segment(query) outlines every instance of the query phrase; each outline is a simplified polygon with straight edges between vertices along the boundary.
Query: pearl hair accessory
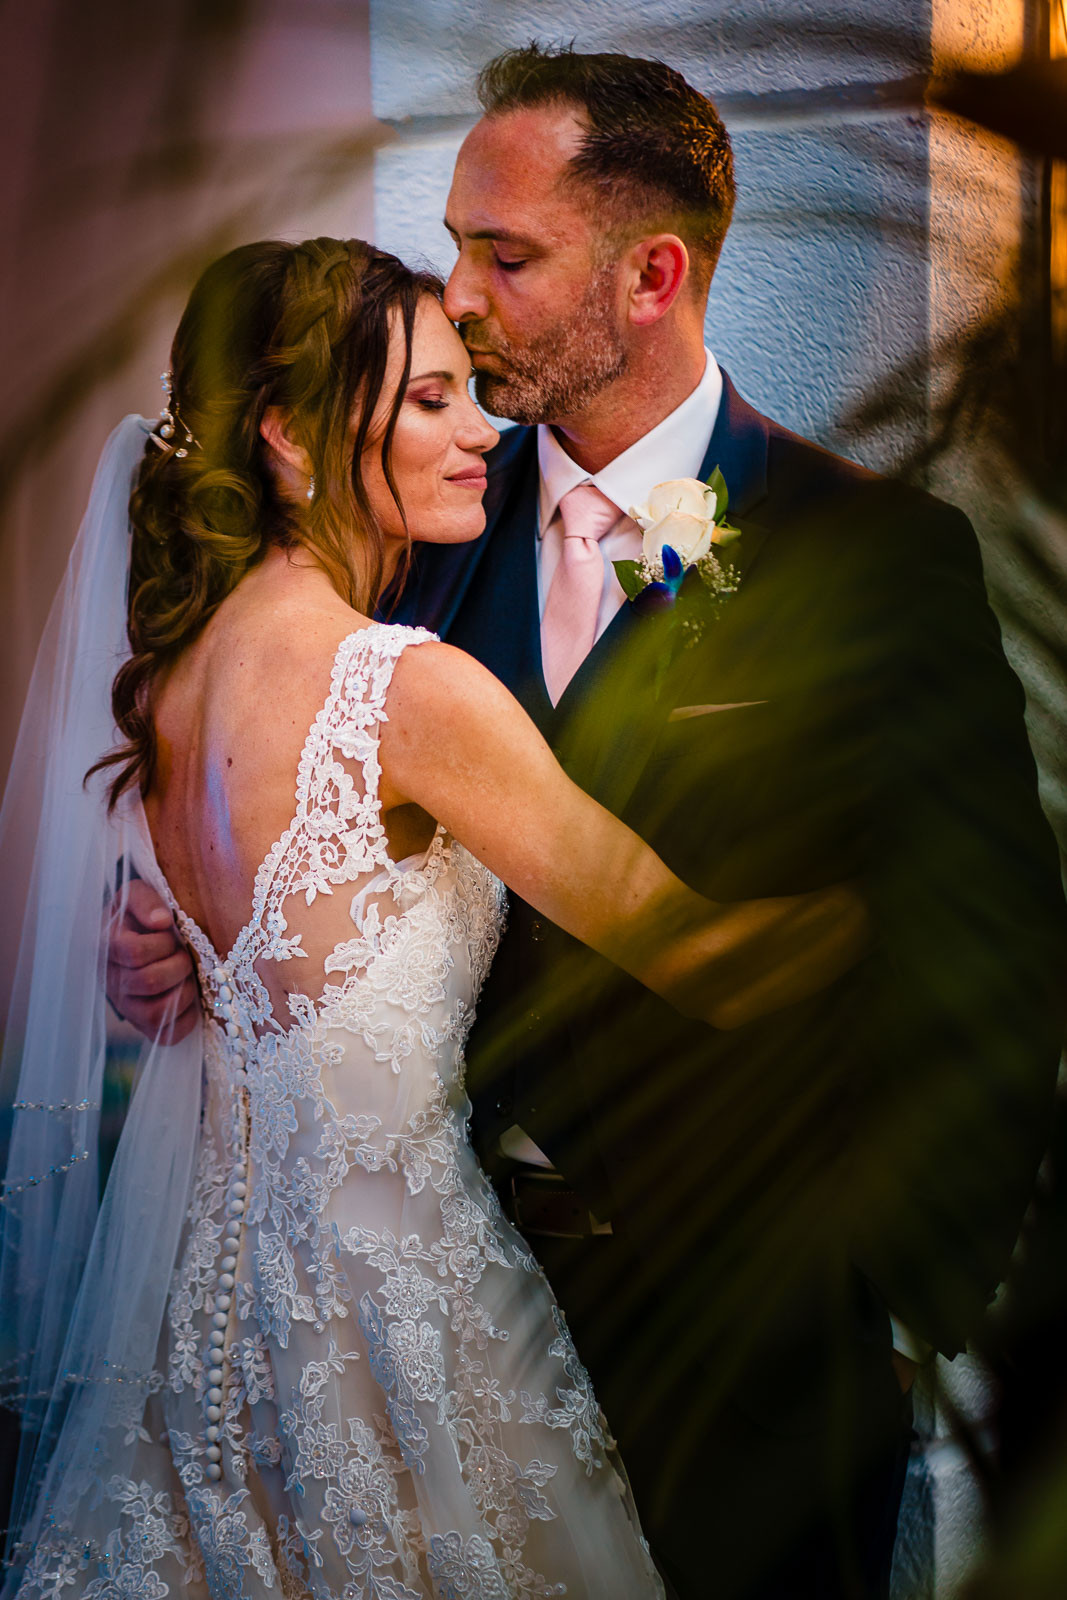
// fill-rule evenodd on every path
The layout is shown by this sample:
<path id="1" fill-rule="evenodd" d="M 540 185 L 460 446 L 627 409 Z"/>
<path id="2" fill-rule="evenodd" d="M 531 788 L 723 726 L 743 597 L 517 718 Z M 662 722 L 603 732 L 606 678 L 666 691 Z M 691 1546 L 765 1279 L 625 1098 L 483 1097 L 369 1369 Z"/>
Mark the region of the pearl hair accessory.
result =
<path id="1" fill-rule="evenodd" d="M 169 368 L 159 375 L 165 396 L 165 404 L 157 424 L 157 430 L 149 434 L 150 439 L 162 450 L 172 451 L 176 458 L 185 459 L 189 453 L 189 446 L 201 447 L 190 431 L 181 420 L 173 393 L 173 373 Z M 178 427 L 184 428 L 184 443 L 176 448 L 173 442 Z"/>
<path id="2" fill-rule="evenodd" d="M 306 493 L 306 498 L 310 503 L 314 500 L 316 489 L 316 480 L 313 472 L 309 479 L 309 484 Z"/>

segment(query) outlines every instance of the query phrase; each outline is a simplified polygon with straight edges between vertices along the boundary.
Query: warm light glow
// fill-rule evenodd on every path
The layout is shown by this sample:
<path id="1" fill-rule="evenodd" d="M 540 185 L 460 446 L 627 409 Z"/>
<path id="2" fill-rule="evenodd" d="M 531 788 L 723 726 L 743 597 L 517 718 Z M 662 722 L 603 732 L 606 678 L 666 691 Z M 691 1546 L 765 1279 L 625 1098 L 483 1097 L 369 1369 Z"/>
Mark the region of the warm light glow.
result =
<path id="1" fill-rule="evenodd" d="M 1051 163 L 1049 198 L 1050 250 L 1050 331 L 1055 359 L 1062 364 L 1067 357 L 1067 162 L 1055 161 Z M 1067 56 L 1067 0 L 1055 0 L 1050 9 L 1049 51 L 1053 60 Z"/>

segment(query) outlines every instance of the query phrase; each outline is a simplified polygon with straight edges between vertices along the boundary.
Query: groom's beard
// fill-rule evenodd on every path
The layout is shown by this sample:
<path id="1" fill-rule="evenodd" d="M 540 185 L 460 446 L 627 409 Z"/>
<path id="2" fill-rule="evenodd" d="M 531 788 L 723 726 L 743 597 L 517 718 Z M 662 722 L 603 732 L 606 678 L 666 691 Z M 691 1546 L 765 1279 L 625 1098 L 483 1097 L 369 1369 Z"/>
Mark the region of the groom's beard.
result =
<path id="1" fill-rule="evenodd" d="M 492 414 L 526 425 L 554 422 L 578 413 L 627 370 L 628 359 L 616 321 L 615 263 L 595 268 L 579 306 L 565 319 L 520 348 L 506 339 L 489 322 L 465 321 L 459 330 L 470 351 L 491 354 L 505 368 L 501 374 L 478 369 L 475 375 L 475 393 L 480 404 Z"/>

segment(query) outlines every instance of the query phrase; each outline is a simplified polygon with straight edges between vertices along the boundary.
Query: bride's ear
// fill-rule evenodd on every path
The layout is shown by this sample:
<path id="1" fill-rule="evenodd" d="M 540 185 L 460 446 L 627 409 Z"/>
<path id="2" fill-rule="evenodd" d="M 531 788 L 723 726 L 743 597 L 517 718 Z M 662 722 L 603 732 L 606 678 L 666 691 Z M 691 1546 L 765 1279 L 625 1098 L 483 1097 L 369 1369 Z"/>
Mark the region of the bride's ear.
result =
<path id="1" fill-rule="evenodd" d="M 265 411 L 258 430 L 277 460 L 277 465 L 307 477 L 311 469 L 311 462 L 307 451 L 290 438 L 286 430 L 290 415 L 280 406 L 268 406 Z"/>

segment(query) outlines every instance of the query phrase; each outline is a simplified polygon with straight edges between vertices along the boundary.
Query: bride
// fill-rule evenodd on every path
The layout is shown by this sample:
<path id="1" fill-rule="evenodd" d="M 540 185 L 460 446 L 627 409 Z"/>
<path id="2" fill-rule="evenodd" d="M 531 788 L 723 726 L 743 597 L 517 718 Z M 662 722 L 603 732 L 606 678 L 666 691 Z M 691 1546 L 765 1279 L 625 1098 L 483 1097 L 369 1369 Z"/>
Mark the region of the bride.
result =
<path id="1" fill-rule="evenodd" d="M 545 1280 L 478 1166 L 467 1136 L 462 1047 L 505 914 L 504 884 L 689 1014 L 726 1027 L 830 983 L 863 952 L 864 916 L 846 888 L 790 899 L 717 906 L 688 891 L 632 833 L 569 782 L 516 702 L 483 667 L 425 632 L 371 621 L 377 595 L 402 577 L 412 541 L 469 541 L 483 530 L 484 453 L 497 437 L 467 394 L 468 356 L 439 304 L 439 283 L 360 241 L 245 245 L 206 270 L 175 335 L 167 407 L 155 427 L 129 418 L 110 443 L 32 692 L 4 817 L 11 902 L 24 917 L 22 956 L 12 970 L 7 1048 L 18 1073 L 0 1290 L 16 1308 L 7 1378 L 38 1447 L 23 1454 L 6 1594 L 159 1600 L 166 1594 L 418 1597 L 650 1596 L 661 1593 L 604 1420 Z M 98 1217 L 94 1138 L 104 1051 L 103 972 L 116 865 L 123 894 L 136 873 L 165 897 L 196 957 L 203 1024 L 185 1041 L 148 1045 Z"/>

